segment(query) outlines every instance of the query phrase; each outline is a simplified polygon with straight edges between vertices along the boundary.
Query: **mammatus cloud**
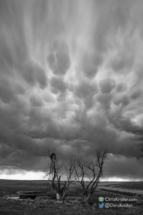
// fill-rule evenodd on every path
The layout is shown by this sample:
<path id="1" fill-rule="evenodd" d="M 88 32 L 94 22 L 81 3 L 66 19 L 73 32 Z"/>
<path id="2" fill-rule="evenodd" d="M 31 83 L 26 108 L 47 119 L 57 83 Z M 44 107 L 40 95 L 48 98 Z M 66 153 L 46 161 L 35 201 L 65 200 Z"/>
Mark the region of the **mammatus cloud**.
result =
<path id="1" fill-rule="evenodd" d="M 137 145 L 141 140 L 142 135 L 143 115 L 143 74 L 142 51 L 143 45 L 142 41 L 143 33 L 142 21 L 143 15 L 143 1 L 95 0 L 88 1 L 84 0 L 75 1 L 65 0 L 15 0 L 11 1 L 1 0 L 0 5 L 0 161 L 1 169 L 7 169 L 11 166 L 17 170 L 40 171 L 45 169 L 47 160 L 46 149 L 50 147 L 63 154 L 64 160 L 69 152 L 80 154 L 87 157 L 94 157 L 97 149 L 107 149 L 111 156 L 106 166 L 105 177 L 121 177 L 142 178 L 141 166 L 137 162 L 135 157 L 140 154 Z M 129 167 L 129 165 L 135 166 L 135 170 Z"/>

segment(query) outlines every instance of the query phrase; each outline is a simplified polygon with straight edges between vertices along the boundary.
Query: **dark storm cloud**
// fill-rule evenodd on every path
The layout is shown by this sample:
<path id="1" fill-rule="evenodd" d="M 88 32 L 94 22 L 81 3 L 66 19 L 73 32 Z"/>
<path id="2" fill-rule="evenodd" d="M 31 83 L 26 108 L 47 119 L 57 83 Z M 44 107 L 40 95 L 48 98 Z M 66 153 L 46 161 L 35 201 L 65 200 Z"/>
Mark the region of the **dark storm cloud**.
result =
<path id="1" fill-rule="evenodd" d="M 142 179 L 143 175 L 143 172 L 140 165 L 135 158 L 129 158 L 129 159 L 123 156 L 119 156 L 119 157 L 110 158 L 104 167 L 104 171 L 108 178 L 109 177 L 110 177 L 114 171 L 114 175 L 118 178 L 118 177 L 120 178 L 134 180 L 134 176 L 136 176 L 137 179 Z M 114 159 L 114 163 L 113 161 Z"/>
<path id="2" fill-rule="evenodd" d="M 94 0 L 89 1 L 83 0 L 76 1 L 64 0 L 25 0 L 27 1 L 17 0 L 10 1 L 2 0 L 0 2 L 0 162 L 2 167 L 9 168 L 10 165 L 14 168 L 28 170 L 43 170 L 46 166 L 46 149 L 51 148 L 62 154 L 63 158 L 67 160 L 69 152 L 80 154 L 85 157 L 94 157 L 96 150 L 101 148 L 109 151 L 111 155 L 111 162 L 107 162 L 106 176 L 131 177 L 143 177 L 139 172 L 139 166 L 134 159 L 139 153 L 137 146 L 142 136 L 143 97 L 142 52 L 143 47 L 142 43 L 143 29 L 141 20 L 143 19 L 142 1 Z M 136 171 L 126 168 L 130 164 L 136 167 Z M 116 158 L 115 164 L 119 168 L 118 172 L 112 162 Z M 120 161 L 122 156 L 124 162 Z"/>
<path id="3" fill-rule="evenodd" d="M 53 73 L 57 74 L 58 75 L 64 75 L 70 67 L 71 61 L 70 61 L 68 45 L 67 46 L 66 42 L 62 42 L 59 44 L 55 44 L 55 46 L 53 42 L 53 46 L 51 51 L 53 51 L 48 55 L 47 59 L 49 66 Z"/>
<path id="4" fill-rule="evenodd" d="M 123 92 L 127 90 L 127 85 L 123 83 L 119 83 L 116 88 L 116 91 L 119 92 Z"/>
<path id="5" fill-rule="evenodd" d="M 37 64 L 31 62 L 27 62 L 22 65 L 22 68 L 19 68 L 19 73 L 23 78 L 30 86 L 33 85 L 33 86 L 36 85 L 37 82 L 41 88 L 45 88 L 47 84 L 46 77 L 44 70 L 38 65 L 35 65 Z"/>
<path id="6" fill-rule="evenodd" d="M 3 159 L 7 158 L 14 150 L 10 147 L 6 145 L 2 144 L 0 144 L 0 158 Z"/>
<path id="7" fill-rule="evenodd" d="M 35 107 L 38 106 L 36 107 L 41 106 L 43 105 L 43 101 L 42 100 L 40 96 L 39 98 L 36 94 L 35 96 L 32 95 L 30 99 L 31 105 Z"/>
<path id="8" fill-rule="evenodd" d="M 50 83 L 52 87 L 52 91 L 56 93 L 58 93 L 60 90 L 60 92 L 64 92 L 66 90 L 66 86 L 62 78 L 58 78 L 54 77 L 56 78 L 53 77 L 50 82 Z"/>
<path id="9" fill-rule="evenodd" d="M 134 123 L 130 121 L 132 120 L 127 119 L 123 119 L 120 121 L 121 127 L 123 130 L 128 132 L 129 133 L 135 134 L 138 135 L 143 135 L 142 126 L 134 124 Z"/>
<path id="10" fill-rule="evenodd" d="M 86 77 L 91 79 L 95 77 L 94 76 L 98 73 L 98 69 L 102 61 L 102 57 L 98 54 L 94 55 L 96 54 L 89 54 L 85 53 L 83 57 L 82 65 L 84 73 Z"/>
<path id="11" fill-rule="evenodd" d="M 101 80 L 99 84 L 100 86 L 101 92 L 104 93 L 110 93 L 115 87 L 115 83 L 113 79 L 105 79 Z"/>

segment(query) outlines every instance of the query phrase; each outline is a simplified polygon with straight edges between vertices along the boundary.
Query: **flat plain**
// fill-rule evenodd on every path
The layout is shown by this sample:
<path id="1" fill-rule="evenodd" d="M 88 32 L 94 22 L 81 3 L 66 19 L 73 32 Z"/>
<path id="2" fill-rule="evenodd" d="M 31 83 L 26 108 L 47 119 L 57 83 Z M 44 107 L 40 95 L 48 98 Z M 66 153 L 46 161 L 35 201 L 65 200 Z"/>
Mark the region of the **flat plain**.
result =
<path id="1" fill-rule="evenodd" d="M 17 196 L 17 192 L 22 191 L 36 191 L 45 192 L 47 187 L 47 181 L 43 180 L 44 181 L 29 181 L 7 180 L 0 180 L 0 215 L 67 215 L 83 215 L 96 214 L 119 215 L 123 214 L 130 215 L 134 214 L 137 215 L 143 215 L 143 195 L 139 194 L 136 190 L 143 191 L 143 182 L 101 182 L 98 187 L 97 191 L 96 191 L 91 199 L 89 204 L 86 204 L 81 201 L 82 197 L 82 191 L 80 185 L 76 182 L 74 182 L 67 192 L 66 196 L 66 200 L 64 204 L 59 202 L 55 199 L 55 194 L 52 190 L 51 197 L 46 196 L 43 198 L 28 199 L 18 200 L 8 199 L 7 197 L 13 196 Z M 128 206 L 120 207 L 112 207 L 108 208 L 102 207 L 104 208 L 99 208 L 99 203 L 98 199 L 101 195 L 102 197 L 117 198 L 123 198 L 137 199 L 136 201 L 128 202 L 111 201 L 107 203 L 119 204 L 123 204 L 125 205 L 132 204 L 132 207 L 126 207 Z M 130 190 L 134 190 L 134 192 L 130 194 Z M 117 191 L 120 187 L 122 191 Z M 127 192 L 123 192 L 123 188 L 125 191 Z"/>

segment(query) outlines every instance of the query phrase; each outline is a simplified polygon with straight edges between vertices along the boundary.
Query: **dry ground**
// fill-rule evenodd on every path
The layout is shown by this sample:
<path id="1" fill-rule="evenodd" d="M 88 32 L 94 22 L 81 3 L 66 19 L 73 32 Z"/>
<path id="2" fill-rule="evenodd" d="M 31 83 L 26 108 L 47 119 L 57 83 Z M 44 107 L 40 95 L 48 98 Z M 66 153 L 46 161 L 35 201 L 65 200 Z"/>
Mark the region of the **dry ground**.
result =
<path id="1" fill-rule="evenodd" d="M 41 190 L 45 191 L 46 187 L 46 181 L 16 181 L 0 180 L 0 215 L 86 215 L 95 214 L 119 215 L 123 214 L 130 215 L 143 215 L 143 202 L 142 197 L 134 196 L 138 199 L 137 203 L 134 203 L 133 208 L 124 208 L 116 209 L 118 208 L 99 209 L 98 202 L 98 197 L 100 196 L 107 197 L 105 196 L 112 197 L 123 197 L 123 195 L 117 195 L 114 193 L 108 193 L 105 191 L 97 191 L 94 195 L 92 199 L 90 199 L 91 205 L 85 204 L 80 203 L 82 202 L 77 201 L 77 203 L 71 203 L 70 198 L 75 200 L 81 198 L 81 190 L 79 186 L 75 183 L 67 193 L 67 199 L 65 204 L 58 203 L 56 200 L 48 200 L 50 199 L 41 200 L 37 199 L 36 201 L 34 200 L 23 201 L 7 200 L 2 197 L 8 195 L 14 194 L 18 191 L 30 191 Z"/>

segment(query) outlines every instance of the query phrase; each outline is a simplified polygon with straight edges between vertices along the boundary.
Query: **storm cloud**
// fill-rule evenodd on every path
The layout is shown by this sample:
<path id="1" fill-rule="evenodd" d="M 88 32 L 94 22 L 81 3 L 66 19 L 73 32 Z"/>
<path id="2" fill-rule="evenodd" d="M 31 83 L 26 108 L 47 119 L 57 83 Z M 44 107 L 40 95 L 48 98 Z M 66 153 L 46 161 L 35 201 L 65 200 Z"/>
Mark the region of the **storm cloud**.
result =
<path id="1" fill-rule="evenodd" d="M 143 65 L 142 61 L 143 37 L 143 28 L 142 24 L 143 16 L 143 0 L 93 0 L 89 1 L 83 0 L 15 0 L 11 1 L 5 0 L 0 0 L 0 167 L 1 171 L 12 169 L 16 171 L 38 171 L 46 169 L 47 158 L 46 149 L 51 148 L 62 154 L 65 160 L 69 152 L 77 153 L 90 158 L 95 156 L 95 152 L 99 149 L 108 150 L 110 157 L 106 165 L 105 177 L 143 178 L 142 166 L 137 162 L 136 157 L 141 153 L 137 146 L 140 142 L 143 134 L 142 130 L 143 122 Z"/>

